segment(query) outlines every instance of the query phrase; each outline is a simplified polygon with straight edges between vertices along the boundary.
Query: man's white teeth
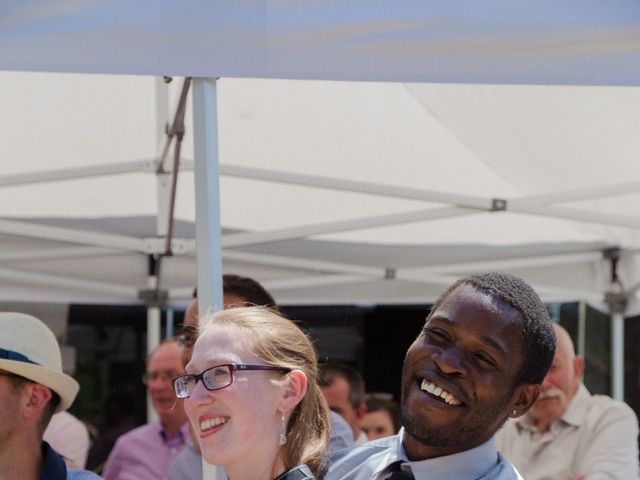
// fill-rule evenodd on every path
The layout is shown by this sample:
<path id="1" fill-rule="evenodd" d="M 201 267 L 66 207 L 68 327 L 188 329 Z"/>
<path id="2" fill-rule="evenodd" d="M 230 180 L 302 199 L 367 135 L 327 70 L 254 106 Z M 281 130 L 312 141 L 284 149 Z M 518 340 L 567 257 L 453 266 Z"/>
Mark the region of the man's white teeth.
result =
<path id="1" fill-rule="evenodd" d="M 200 424 L 200 430 L 203 431 L 207 430 L 214 427 L 224 424 L 228 421 L 229 417 L 217 417 L 215 418 L 211 418 L 203 420 Z"/>
<path id="2" fill-rule="evenodd" d="M 421 385 L 421 390 L 425 391 L 441 398 L 448 404 L 454 406 L 460 405 L 462 402 L 459 400 L 451 393 L 434 384 L 427 381 L 428 380 L 423 379 Z"/>

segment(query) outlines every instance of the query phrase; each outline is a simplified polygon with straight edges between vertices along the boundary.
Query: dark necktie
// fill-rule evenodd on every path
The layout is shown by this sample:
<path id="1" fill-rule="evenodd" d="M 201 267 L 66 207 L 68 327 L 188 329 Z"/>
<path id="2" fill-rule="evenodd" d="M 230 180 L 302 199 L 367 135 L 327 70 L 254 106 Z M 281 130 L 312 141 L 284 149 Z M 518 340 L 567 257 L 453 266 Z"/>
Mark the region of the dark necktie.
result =
<path id="1" fill-rule="evenodd" d="M 414 480 L 414 477 L 410 470 L 405 471 L 401 469 L 402 461 L 398 461 L 393 463 L 388 467 L 389 475 L 385 477 L 385 480 Z"/>

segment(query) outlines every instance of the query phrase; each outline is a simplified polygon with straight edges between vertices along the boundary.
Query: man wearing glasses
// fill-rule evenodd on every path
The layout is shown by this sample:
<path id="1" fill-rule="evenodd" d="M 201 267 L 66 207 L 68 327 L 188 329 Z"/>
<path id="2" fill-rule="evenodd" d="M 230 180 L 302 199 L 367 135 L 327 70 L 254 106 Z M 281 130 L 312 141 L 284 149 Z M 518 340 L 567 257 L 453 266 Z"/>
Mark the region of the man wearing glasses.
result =
<path id="1" fill-rule="evenodd" d="M 160 420 L 137 428 L 121 436 L 116 443 L 107 461 L 103 475 L 106 480 L 123 480 L 127 479 L 146 480 L 156 480 L 164 477 L 172 461 L 187 443 L 188 435 L 187 419 L 183 409 L 182 400 L 177 400 L 171 384 L 171 379 L 183 373 L 182 350 L 175 340 L 169 338 L 159 345 L 148 357 L 146 373 L 144 379 L 154 408 Z"/>

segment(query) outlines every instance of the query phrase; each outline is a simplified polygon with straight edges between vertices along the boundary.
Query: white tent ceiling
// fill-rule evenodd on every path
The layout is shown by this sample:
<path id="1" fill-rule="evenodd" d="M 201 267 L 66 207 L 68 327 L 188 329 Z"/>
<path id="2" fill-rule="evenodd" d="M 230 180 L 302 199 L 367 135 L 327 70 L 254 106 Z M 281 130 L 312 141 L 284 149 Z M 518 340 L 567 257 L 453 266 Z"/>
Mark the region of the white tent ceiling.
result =
<path id="1" fill-rule="evenodd" d="M 637 88 L 328 82 L 273 80 L 224 79 L 219 82 L 219 120 L 221 171 L 221 207 L 225 270 L 247 274 L 264 282 L 282 303 L 332 303 L 431 302 L 450 280 L 472 270 L 494 269 L 511 271 L 529 278 L 549 300 L 587 300 L 599 307 L 609 284 L 609 265 L 601 250 L 618 246 L 624 253 L 619 272 L 626 287 L 634 286 L 640 245 L 638 209 L 640 174 L 635 162 L 640 149 L 640 93 Z M 146 282 L 147 253 L 163 250 L 163 240 L 156 238 L 157 184 L 153 162 L 158 154 L 155 83 L 151 78 L 8 73 L 0 75 L 0 86 L 9 114 L 0 119 L 6 161 L 1 162 L 0 229 L 4 233 L 0 272 L 2 298 L 16 300 L 132 302 Z M 177 196 L 175 255 L 163 261 L 162 288 L 168 288 L 173 301 L 186 301 L 195 282 L 194 204 L 191 137 L 187 134 Z M 32 183 L 35 177 L 86 175 L 94 170 L 126 172 L 72 180 Z M 507 199 L 507 212 L 490 211 L 493 199 Z M 64 227 L 34 231 L 32 224 Z"/>

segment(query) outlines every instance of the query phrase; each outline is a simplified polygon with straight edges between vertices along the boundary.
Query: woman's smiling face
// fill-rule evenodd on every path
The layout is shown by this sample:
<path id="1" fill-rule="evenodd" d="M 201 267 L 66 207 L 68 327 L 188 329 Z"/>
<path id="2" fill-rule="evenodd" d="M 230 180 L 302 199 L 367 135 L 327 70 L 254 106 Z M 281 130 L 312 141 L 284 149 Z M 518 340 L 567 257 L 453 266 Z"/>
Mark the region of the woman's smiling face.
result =
<path id="1" fill-rule="evenodd" d="M 200 442 L 203 457 L 207 462 L 229 468 L 254 462 L 261 468 L 272 465 L 278 451 L 278 442 L 282 415 L 279 404 L 283 394 L 283 386 L 275 380 L 282 378 L 282 373 L 271 371 L 234 371 L 232 385 L 215 391 L 208 391 L 199 380 L 191 396 L 185 400 L 185 410 Z M 188 373 L 199 374 L 204 370 L 221 364 L 266 364 L 254 354 L 244 332 L 237 327 L 226 325 L 210 325 L 200 336 L 195 344 L 192 358 L 186 369 Z"/>

